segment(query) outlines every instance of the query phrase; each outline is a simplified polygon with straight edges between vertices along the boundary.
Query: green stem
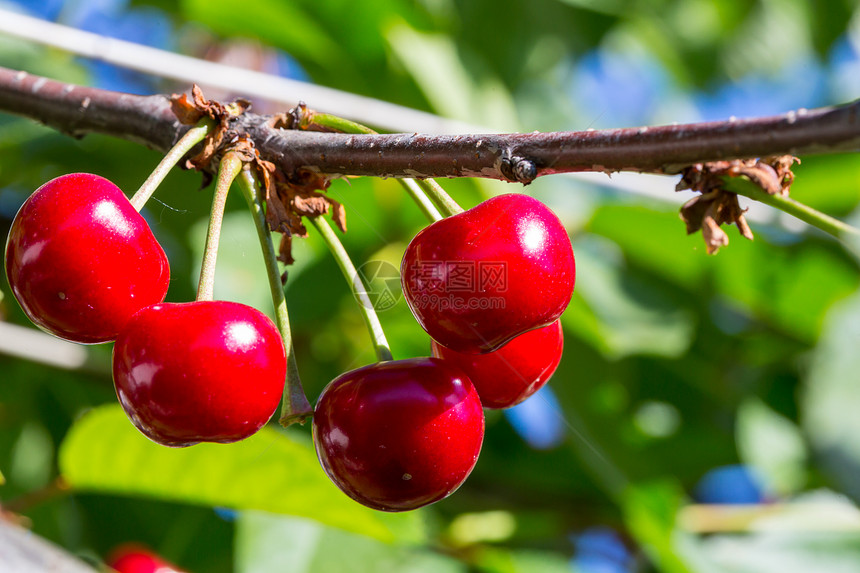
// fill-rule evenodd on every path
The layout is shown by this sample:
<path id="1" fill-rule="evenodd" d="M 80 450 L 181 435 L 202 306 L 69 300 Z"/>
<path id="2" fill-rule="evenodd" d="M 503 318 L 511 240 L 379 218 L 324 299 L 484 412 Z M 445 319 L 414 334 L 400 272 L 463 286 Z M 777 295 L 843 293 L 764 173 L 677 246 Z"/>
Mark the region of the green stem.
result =
<path id="1" fill-rule="evenodd" d="M 239 183 L 253 216 L 264 259 L 275 312 L 276 323 L 284 342 L 287 359 L 287 371 L 281 411 L 280 422 L 284 427 L 296 422 L 303 423 L 314 414 L 305 394 L 299 375 L 292 339 L 288 312 L 283 285 L 281 281 L 276 252 L 267 223 L 263 205 L 253 173 L 246 168 L 239 177 Z"/>
<path id="2" fill-rule="evenodd" d="M 400 183 L 422 211 L 429 221 L 434 222 L 444 218 L 437 208 L 417 182 L 413 179 L 397 179 Z"/>
<path id="3" fill-rule="evenodd" d="M 335 258 L 354 296 L 358 302 L 369 332 L 373 341 L 376 354 L 379 361 L 385 361 L 392 360 L 392 355 L 381 325 L 372 303 L 367 293 L 367 289 L 349 257 L 347 252 L 327 221 L 321 217 L 309 218 L 322 237 Z"/>
<path id="4" fill-rule="evenodd" d="M 431 222 L 438 221 L 444 217 L 464 211 L 435 181 L 431 180 L 397 179 Z M 303 119 L 301 129 L 323 129 L 345 133 L 362 134 L 378 134 L 373 129 L 337 116 L 311 111 Z"/>
<path id="5" fill-rule="evenodd" d="M 301 125 L 302 129 L 320 127 L 339 132 L 355 134 L 375 134 L 379 133 L 368 127 L 334 115 L 312 111 L 310 114 L 309 120 L 306 125 Z"/>
<path id="6" fill-rule="evenodd" d="M 140 211 L 169 172 L 191 149 L 205 138 L 211 131 L 214 125 L 211 119 L 205 117 L 194 127 L 188 130 L 183 136 L 164 157 L 129 201 L 136 210 Z"/>
<path id="7" fill-rule="evenodd" d="M 199 280 L 197 294 L 197 301 L 210 301 L 214 299 L 214 284 L 217 253 L 227 195 L 233 181 L 242 169 L 243 163 L 237 153 L 229 152 L 220 160 L 215 191 L 211 208 L 209 223 Z"/>
<path id="8" fill-rule="evenodd" d="M 731 192 L 759 201 L 783 211 L 813 226 L 838 238 L 844 238 L 848 236 L 860 237 L 860 229 L 856 228 L 786 196 L 769 194 L 760 187 L 745 177 L 724 177 L 724 189 Z"/>
<path id="9" fill-rule="evenodd" d="M 423 179 L 417 181 L 427 195 L 433 202 L 444 218 L 461 213 L 464 211 L 444 190 L 434 179 Z"/>

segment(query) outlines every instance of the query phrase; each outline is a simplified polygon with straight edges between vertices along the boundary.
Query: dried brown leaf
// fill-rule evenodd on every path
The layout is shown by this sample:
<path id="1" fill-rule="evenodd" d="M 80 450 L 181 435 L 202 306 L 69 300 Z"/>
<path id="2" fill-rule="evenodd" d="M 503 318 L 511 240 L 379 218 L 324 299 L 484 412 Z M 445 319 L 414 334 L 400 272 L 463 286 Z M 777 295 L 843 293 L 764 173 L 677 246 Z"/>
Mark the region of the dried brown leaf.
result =
<path id="1" fill-rule="evenodd" d="M 186 94 L 172 96 L 171 101 L 171 109 L 181 123 L 187 125 L 192 125 L 197 123 L 205 114 L 195 106 L 188 98 Z"/>
<path id="2" fill-rule="evenodd" d="M 186 162 L 187 168 L 196 168 L 208 174 L 213 161 L 222 154 L 227 146 L 232 151 L 240 154 L 245 163 L 251 165 L 264 190 L 266 207 L 266 221 L 269 229 L 282 234 L 278 258 L 286 264 L 292 264 L 291 245 L 293 236 L 306 237 L 308 233 L 301 217 L 317 217 L 330 212 L 335 223 L 341 231 L 346 232 L 346 215 L 342 205 L 321 192 L 328 188 L 330 181 L 325 175 L 309 170 L 300 170 L 288 175 L 271 162 L 262 159 L 252 140 L 245 134 L 236 134 L 230 131 L 230 120 L 242 114 L 251 104 L 245 100 L 238 100 L 226 105 L 214 100 L 207 100 L 199 86 L 193 85 L 190 97 L 186 94 L 174 95 L 171 99 L 174 112 L 182 123 L 194 124 L 207 115 L 217 123 L 205 141 L 201 152 Z M 314 112 L 301 103 L 286 113 L 274 115 L 268 123 L 274 128 L 299 129 L 312 129 Z"/>
<path id="3" fill-rule="evenodd" d="M 727 235 L 711 216 L 706 216 L 703 220 L 702 232 L 708 254 L 716 254 L 720 248 L 728 245 L 729 239 Z"/>
<path id="4" fill-rule="evenodd" d="M 723 178 L 727 176 L 734 177 L 744 176 L 769 194 L 787 195 L 794 176 L 791 167 L 800 160 L 790 155 L 756 159 L 721 161 L 693 164 L 682 171 L 682 178 L 676 186 L 677 191 L 688 189 L 703 193 L 686 202 L 681 208 L 680 215 L 686 226 L 688 235 L 701 230 L 709 253 L 716 253 L 719 248 L 728 244 L 728 236 L 719 227 L 724 224 L 735 224 L 743 237 L 752 240 L 753 234 L 744 216 L 745 210 L 740 207 L 737 195 L 724 190 Z"/>
<path id="5" fill-rule="evenodd" d="M 346 220 L 346 214 L 342 204 L 334 200 L 331 200 L 332 209 L 331 216 L 334 223 L 342 233 L 347 233 Z"/>
<path id="6" fill-rule="evenodd" d="M 285 233 L 282 237 L 280 242 L 278 259 L 286 265 L 292 265 L 295 261 L 291 254 L 292 236 Z M 285 282 L 286 276 L 282 277 L 282 282 Z"/>

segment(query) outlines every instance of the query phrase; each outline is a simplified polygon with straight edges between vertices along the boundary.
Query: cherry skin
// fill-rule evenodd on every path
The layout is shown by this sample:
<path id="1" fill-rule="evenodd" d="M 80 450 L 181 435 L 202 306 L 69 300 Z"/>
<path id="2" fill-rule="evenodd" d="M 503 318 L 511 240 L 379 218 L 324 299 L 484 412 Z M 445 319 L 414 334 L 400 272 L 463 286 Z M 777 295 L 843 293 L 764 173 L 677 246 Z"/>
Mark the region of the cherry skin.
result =
<path id="1" fill-rule="evenodd" d="M 485 408 L 498 409 L 511 407 L 525 400 L 545 385 L 557 368 L 563 352 L 563 335 L 559 319 L 548 326 L 532 330 L 516 337 L 496 351 L 482 354 L 462 353 L 447 348 L 431 340 L 432 355 L 454 364 L 467 374 L 475 387 Z"/>
<path id="2" fill-rule="evenodd" d="M 401 280 L 406 301 L 420 325 L 440 344 L 460 352 L 480 353 L 495 350 L 518 335 L 549 324 L 558 319 L 570 301 L 575 283 L 575 264 L 572 246 L 565 229 L 554 213 L 539 201 L 523 194 L 508 194 L 492 198 L 464 212 L 435 222 L 418 233 L 407 247 L 401 266 Z"/>
<path id="3" fill-rule="evenodd" d="M 202 301 L 186 303 L 164 303 L 144 308 L 133 316 L 117 339 L 113 352 L 113 377 L 118 399 L 131 421 L 145 436 L 162 445 L 180 447 L 202 442 L 230 443 L 246 438 L 258 431 L 270 418 L 279 404 L 285 383 L 286 359 L 282 338 L 270 319 L 254 308 L 239 303 L 223 301 Z"/>
<path id="4" fill-rule="evenodd" d="M 142 308 L 162 301 L 168 289 L 169 269 L 167 257 L 145 221 L 117 186 L 100 176 L 76 172 L 46 182 L 25 201 L 14 219 L 6 245 L 5 267 L 11 289 L 27 316 L 40 328 L 61 338 L 80 343 L 93 344 L 113 340 L 132 315 Z"/>
<path id="5" fill-rule="evenodd" d="M 484 417 L 479 397 L 467 376 L 455 367 L 435 358 L 416 358 L 374 364 L 342 374 L 329 383 L 318 400 L 313 420 L 313 438 L 319 460 L 328 477 L 345 493 L 356 501 L 374 509 L 386 511 L 404 511 L 419 508 L 447 497 L 465 481 L 477 461 L 484 435 Z"/>
<path id="6" fill-rule="evenodd" d="M 107 566 L 118 573 L 180 573 L 180 570 L 151 551 L 141 546 L 133 544 L 128 544 L 117 547 L 109 556 L 107 562 Z"/>

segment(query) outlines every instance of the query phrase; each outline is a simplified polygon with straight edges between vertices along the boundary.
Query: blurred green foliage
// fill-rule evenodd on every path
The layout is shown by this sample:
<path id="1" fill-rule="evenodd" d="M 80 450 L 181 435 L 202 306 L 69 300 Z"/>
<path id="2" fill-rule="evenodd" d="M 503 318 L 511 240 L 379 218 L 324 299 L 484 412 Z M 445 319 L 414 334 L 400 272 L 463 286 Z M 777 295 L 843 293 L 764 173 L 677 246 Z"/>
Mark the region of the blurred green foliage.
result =
<path id="1" fill-rule="evenodd" d="M 567 224 L 578 259 L 578 288 L 564 318 L 565 354 L 551 385 L 561 409 L 543 412 L 563 419 L 563 440 L 548 449 L 531 448 L 500 412 L 488 412 L 484 449 L 474 473 L 457 494 L 423 511 L 393 519 L 358 507 L 328 484 L 313 458 L 308 427 L 282 432 L 274 427 L 245 444 L 168 451 L 148 443 L 119 418 L 108 373 L 110 347 L 92 347 L 86 368 L 62 370 L 0 354 L 0 500 L 13 503 L 65 476 L 73 492 L 23 507 L 36 532 L 95 562 L 120 541 L 140 540 L 193 572 L 330 571 L 588 571 L 574 560 L 576 535 L 598 525 L 620 532 L 632 556 L 619 571 L 811 571 L 826 551 L 828 570 L 860 571 L 860 449 L 856 447 L 860 333 L 858 252 L 760 209 L 751 243 L 729 229 L 731 245 L 708 257 L 700 237 L 684 235 L 672 178 L 659 183 L 663 200 L 628 192 L 623 186 L 552 176 L 523 189 L 495 182 L 442 181 L 461 205 L 472 206 L 491 193 L 525 190 L 549 204 Z M 176 46 L 200 56 L 207 47 L 255 41 L 284 52 L 312 81 L 502 130 L 554 130 L 697 119 L 727 108 L 738 117 L 787 104 L 810 107 L 859 97 L 843 70 L 860 68 L 860 8 L 851 0 L 656 0 L 442 0 L 353 2 L 344 0 L 138 1 L 122 9 L 158 8 L 165 16 Z M 311 401 L 337 374 L 375 359 L 364 324 L 332 258 L 314 232 L 295 243 L 287 290 L 301 375 Z M 41 182 L 70 171 L 98 172 L 131 194 L 160 157 L 139 146 L 94 135 L 75 141 L 25 120 L 0 114 L 0 231 L 4 236 L 17 208 Z M 347 207 L 349 231 L 342 239 L 355 261 L 399 261 L 408 241 L 426 222 L 395 181 L 364 178 L 334 181 L 329 193 Z M 211 193 L 194 173 L 175 171 L 143 211 L 172 261 L 171 302 L 193 299 Z M 713 467 L 743 462 L 761 475 L 775 511 L 740 535 L 699 535 L 680 518 L 699 479 Z M 238 192 L 229 199 L 215 295 L 272 311 L 252 222 Z M 793 196 L 833 215 L 858 219 L 860 155 L 802 157 Z M 0 64 L 73 82 L 94 83 L 92 69 L 69 55 L 0 36 Z M 403 301 L 379 315 L 397 359 L 428 353 L 428 341 Z M 0 298 L 2 320 L 28 325 L 13 297 Z M 823 508 L 824 517 L 792 509 L 795 498 Z M 239 510 L 238 515 L 215 514 L 212 506 Z M 163 93 L 188 87 L 161 81 Z M 852 48 L 855 60 L 836 58 Z"/>

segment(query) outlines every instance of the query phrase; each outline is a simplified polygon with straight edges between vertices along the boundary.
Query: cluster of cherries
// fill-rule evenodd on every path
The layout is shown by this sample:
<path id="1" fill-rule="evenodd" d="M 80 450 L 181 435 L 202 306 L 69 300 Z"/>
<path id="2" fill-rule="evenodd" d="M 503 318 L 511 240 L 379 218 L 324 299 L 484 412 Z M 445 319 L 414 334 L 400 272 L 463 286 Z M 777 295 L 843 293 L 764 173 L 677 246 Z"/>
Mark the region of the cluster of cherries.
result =
<path id="1" fill-rule="evenodd" d="M 571 299 L 575 281 L 575 263 L 571 243 L 561 222 L 544 204 L 524 194 L 510 194 L 492 198 L 465 212 L 435 222 L 416 235 L 407 248 L 400 268 L 403 293 L 416 319 L 431 337 L 432 357 L 382 362 L 343 374 L 332 381 L 321 394 L 313 417 L 314 441 L 321 464 L 334 483 L 353 499 L 378 510 L 399 511 L 414 509 L 447 497 L 465 481 L 476 463 L 484 436 L 483 408 L 505 408 L 520 403 L 544 385 L 559 364 L 564 343 L 559 318 Z"/>
<path id="2" fill-rule="evenodd" d="M 145 221 L 115 184 L 97 175 L 78 173 L 54 178 L 34 192 L 21 207 L 12 224 L 6 247 L 5 267 L 11 290 L 28 317 L 40 328 L 63 339 L 84 344 L 113 342 L 113 378 L 120 403 L 135 426 L 153 441 L 170 446 L 185 446 L 204 441 L 228 443 L 249 437 L 268 421 L 280 402 L 285 380 L 286 360 L 282 338 L 270 318 L 254 308 L 233 302 L 208 300 L 183 303 L 164 303 L 170 276 L 167 256 Z"/>
<path id="3" fill-rule="evenodd" d="M 484 435 L 484 408 L 507 408 L 531 396 L 550 378 L 560 361 L 563 343 L 559 318 L 571 299 L 575 280 L 574 254 L 565 228 L 544 204 L 521 193 L 495 197 L 467 211 L 433 223 L 416 235 L 406 250 L 401 269 L 403 292 L 415 318 L 431 337 L 432 357 L 380 362 L 340 375 L 324 389 L 314 411 L 313 436 L 318 458 L 330 479 L 354 500 L 376 509 L 395 512 L 414 509 L 447 497 L 463 483 L 477 461 Z M 239 303 L 209 300 L 180 303 L 163 303 L 169 283 L 168 259 L 143 218 L 118 187 L 100 176 L 80 173 L 62 176 L 43 185 L 23 204 L 12 225 L 6 247 L 5 268 L 12 292 L 29 318 L 44 331 L 82 345 L 113 341 L 113 378 L 118 399 L 131 421 L 145 435 L 159 444 L 176 447 L 205 442 L 229 443 L 249 437 L 269 421 L 282 397 L 286 373 L 284 342 L 272 321 L 257 309 Z"/>

